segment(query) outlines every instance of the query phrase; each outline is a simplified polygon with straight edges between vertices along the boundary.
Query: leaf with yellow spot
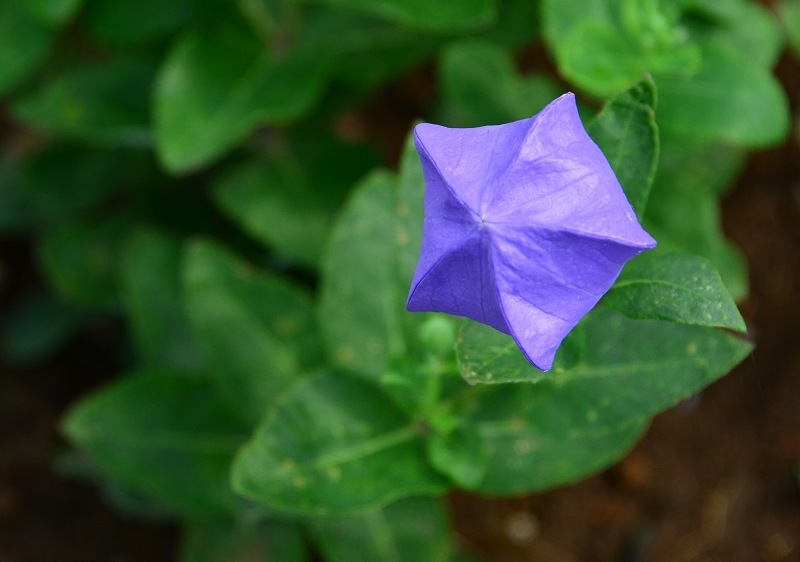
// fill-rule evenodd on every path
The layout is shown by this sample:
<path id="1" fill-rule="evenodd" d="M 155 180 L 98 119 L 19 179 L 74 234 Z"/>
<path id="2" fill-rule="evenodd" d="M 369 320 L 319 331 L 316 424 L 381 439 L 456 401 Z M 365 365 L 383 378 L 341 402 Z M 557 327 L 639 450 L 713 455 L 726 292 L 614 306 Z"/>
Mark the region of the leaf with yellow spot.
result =
<path id="1" fill-rule="evenodd" d="M 417 494 L 439 494 L 448 487 L 448 482 L 428 465 L 425 451 L 422 428 L 395 407 L 379 389 L 366 381 L 340 374 L 324 373 L 305 380 L 292 388 L 277 405 L 236 458 L 232 473 L 233 487 L 239 494 L 278 510 L 309 515 L 340 515 L 381 507 L 399 498 Z"/>

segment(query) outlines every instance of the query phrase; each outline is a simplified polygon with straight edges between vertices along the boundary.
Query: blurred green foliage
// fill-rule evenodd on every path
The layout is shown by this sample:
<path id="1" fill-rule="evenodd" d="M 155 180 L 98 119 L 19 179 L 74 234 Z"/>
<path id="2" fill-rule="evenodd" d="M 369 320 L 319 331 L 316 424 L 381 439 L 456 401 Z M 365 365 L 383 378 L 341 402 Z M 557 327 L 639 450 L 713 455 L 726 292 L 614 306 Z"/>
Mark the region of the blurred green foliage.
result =
<path id="1" fill-rule="evenodd" d="M 740 172 L 748 150 L 773 145 L 787 136 L 790 123 L 786 94 L 771 72 L 785 41 L 800 51 L 800 2 L 783 0 L 776 16 L 755 1 L 647 0 L 465 0 L 453 3 L 406 0 L 3 0 L 0 4 L 0 91 L 8 118 L 0 167 L 0 231 L 31 236 L 49 293 L 28 295 L 8 317 L 3 343 L 10 358 L 23 363 L 43 359 L 98 316 L 123 319 L 130 338 L 129 371 L 76 404 L 64 420 L 63 432 L 94 467 L 95 479 L 118 490 L 117 498 L 143 497 L 184 524 L 183 562 L 264 560 L 307 561 L 312 550 L 331 560 L 460 560 L 440 494 L 454 486 L 491 494 L 525 493 L 578 479 L 615 461 L 636 441 L 652 416 L 725 374 L 750 351 L 734 301 L 747 293 L 747 272 L 739 251 L 720 232 L 719 199 Z M 401 86 L 423 85 L 402 115 L 465 128 L 530 117 L 567 88 L 577 90 L 589 132 L 604 150 L 639 217 L 660 243 L 657 251 L 632 263 L 605 301 L 565 341 L 551 374 L 535 371 L 507 336 L 471 322 L 405 312 L 404 303 L 420 245 L 424 186 L 413 142 L 406 143 L 397 173 L 378 166 L 391 138 L 402 137 L 395 119 L 369 108 Z"/>

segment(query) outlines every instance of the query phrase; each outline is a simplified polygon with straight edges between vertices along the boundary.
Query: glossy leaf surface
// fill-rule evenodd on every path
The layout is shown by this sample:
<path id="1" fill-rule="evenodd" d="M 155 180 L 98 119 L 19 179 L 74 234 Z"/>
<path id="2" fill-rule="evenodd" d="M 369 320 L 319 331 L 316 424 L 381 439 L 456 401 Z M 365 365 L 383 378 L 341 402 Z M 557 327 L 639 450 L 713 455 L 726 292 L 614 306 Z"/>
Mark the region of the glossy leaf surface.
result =
<path id="1" fill-rule="evenodd" d="M 444 491 L 448 483 L 427 465 L 420 427 L 393 406 L 386 396 L 371 384 L 345 375 L 329 373 L 316 376 L 296 385 L 276 406 L 237 457 L 233 472 L 233 484 L 236 491 L 244 496 L 283 511 L 313 515 L 343 515 L 383 506 L 401 497 L 418 494 L 432 494 Z"/>
<path id="2" fill-rule="evenodd" d="M 357 186 L 335 224 L 323 262 L 319 313 L 320 323 L 330 359 L 334 364 L 369 377 L 379 376 L 390 364 L 391 358 L 416 353 L 415 330 L 424 319 L 423 315 L 406 313 L 404 304 L 419 252 L 421 233 L 424 184 L 415 149 L 410 141 L 406 144 L 399 178 L 380 170 L 368 176 Z"/>
<path id="3" fill-rule="evenodd" d="M 558 357 L 552 374 L 545 377 L 531 366 L 525 367 L 525 360 L 509 338 L 475 323 L 464 323 L 458 350 L 460 372 L 471 382 L 492 383 L 523 381 L 527 377 L 534 384 L 493 386 L 464 410 L 483 438 L 490 458 L 486 476 L 476 488 L 486 492 L 509 493 L 541 489 L 571 480 L 603 467 L 619 457 L 638 436 L 651 416 L 699 390 L 728 371 L 751 351 L 751 344 L 718 330 L 654 320 L 633 320 L 607 309 L 593 311 L 569 337 Z"/>
<path id="4" fill-rule="evenodd" d="M 603 302 L 633 318 L 646 319 L 660 319 L 678 323 L 712 327 L 721 327 L 742 332 L 746 331 L 746 326 L 734 302 L 713 266 L 706 259 L 688 254 L 673 253 L 645 257 L 634 261 L 625 268 L 615 284 L 604 298 Z"/>
<path id="5" fill-rule="evenodd" d="M 630 89 L 609 100 L 595 119 L 587 125 L 587 132 L 603 151 L 618 179 L 628 200 L 634 208 L 639 218 L 643 217 L 659 161 L 660 147 L 658 128 L 655 121 L 656 99 L 656 87 L 648 76 Z"/>

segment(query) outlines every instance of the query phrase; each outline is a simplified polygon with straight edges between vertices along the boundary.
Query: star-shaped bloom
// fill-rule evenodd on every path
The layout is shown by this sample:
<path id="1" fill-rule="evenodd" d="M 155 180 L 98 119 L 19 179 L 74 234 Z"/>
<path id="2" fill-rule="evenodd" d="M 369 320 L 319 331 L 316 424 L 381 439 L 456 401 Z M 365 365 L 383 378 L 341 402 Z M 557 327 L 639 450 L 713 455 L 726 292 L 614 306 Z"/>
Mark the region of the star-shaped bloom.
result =
<path id="1" fill-rule="evenodd" d="M 642 228 L 606 158 L 581 125 L 573 94 L 564 94 L 531 118 L 501 125 L 464 129 L 452 129 L 424 123 L 415 127 L 415 141 L 422 163 L 426 185 L 424 226 L 420 256 L 406 306 L 411 311 L 436 311 L 468 317 L 511 335 L 530 362 L 540 369 L 549 370 L 561 341 L 614 283 L 626 261 L 657 244 Z"/>

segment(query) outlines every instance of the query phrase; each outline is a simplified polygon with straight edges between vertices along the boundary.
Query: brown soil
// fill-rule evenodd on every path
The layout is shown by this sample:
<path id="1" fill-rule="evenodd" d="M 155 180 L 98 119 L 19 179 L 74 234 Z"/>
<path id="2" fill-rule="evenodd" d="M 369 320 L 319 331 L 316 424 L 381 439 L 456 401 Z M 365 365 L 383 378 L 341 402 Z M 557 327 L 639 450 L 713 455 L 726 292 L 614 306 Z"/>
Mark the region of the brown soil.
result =
<path id="1" fill-rule="evenodd" d="M 615 467 L 575 485 L 531 497 L 504 501 L 455 493 L 449 499 L 460 541 L 490 562 L 548 562 L 593 561 L 634 562 L 800 560 L 800 491 L 797 477 L 800 454 L 800 150 L 795 137 L 780 148 L 755 155 L 742 179 L 724 202 L 725 231 L 740 246 L 750 265 L 752 294 L 742 308 L 758 346 L 751 359 L 697 397 L 657 417 L 643 440 Z M 136 523 L 109 511 L 95 488 L 63 479 L 52 468 L 61 446 L 56 423 L 68 404 L 115 373 L 113 326 L 98 326 L 51 363 L 27 371 L 0 364 L 0 562 L 154 562 L 175 560 L 176 529 L 172 525 Z M 36 283 L 25 240 L 7 240 L 0 245 L 0 303 L 5 311 L 10 300 Z M 793 97 L 795 115 L 800 95 L 800 70 L 795 62 L 782 61 L 779 71 Z M 408 122 L 400 113 L 383 117 L 404 132 Z M 397 136 L 383 143 L 394 148 Z M 383 109 L 397 101 L 396 92 Z"/>

